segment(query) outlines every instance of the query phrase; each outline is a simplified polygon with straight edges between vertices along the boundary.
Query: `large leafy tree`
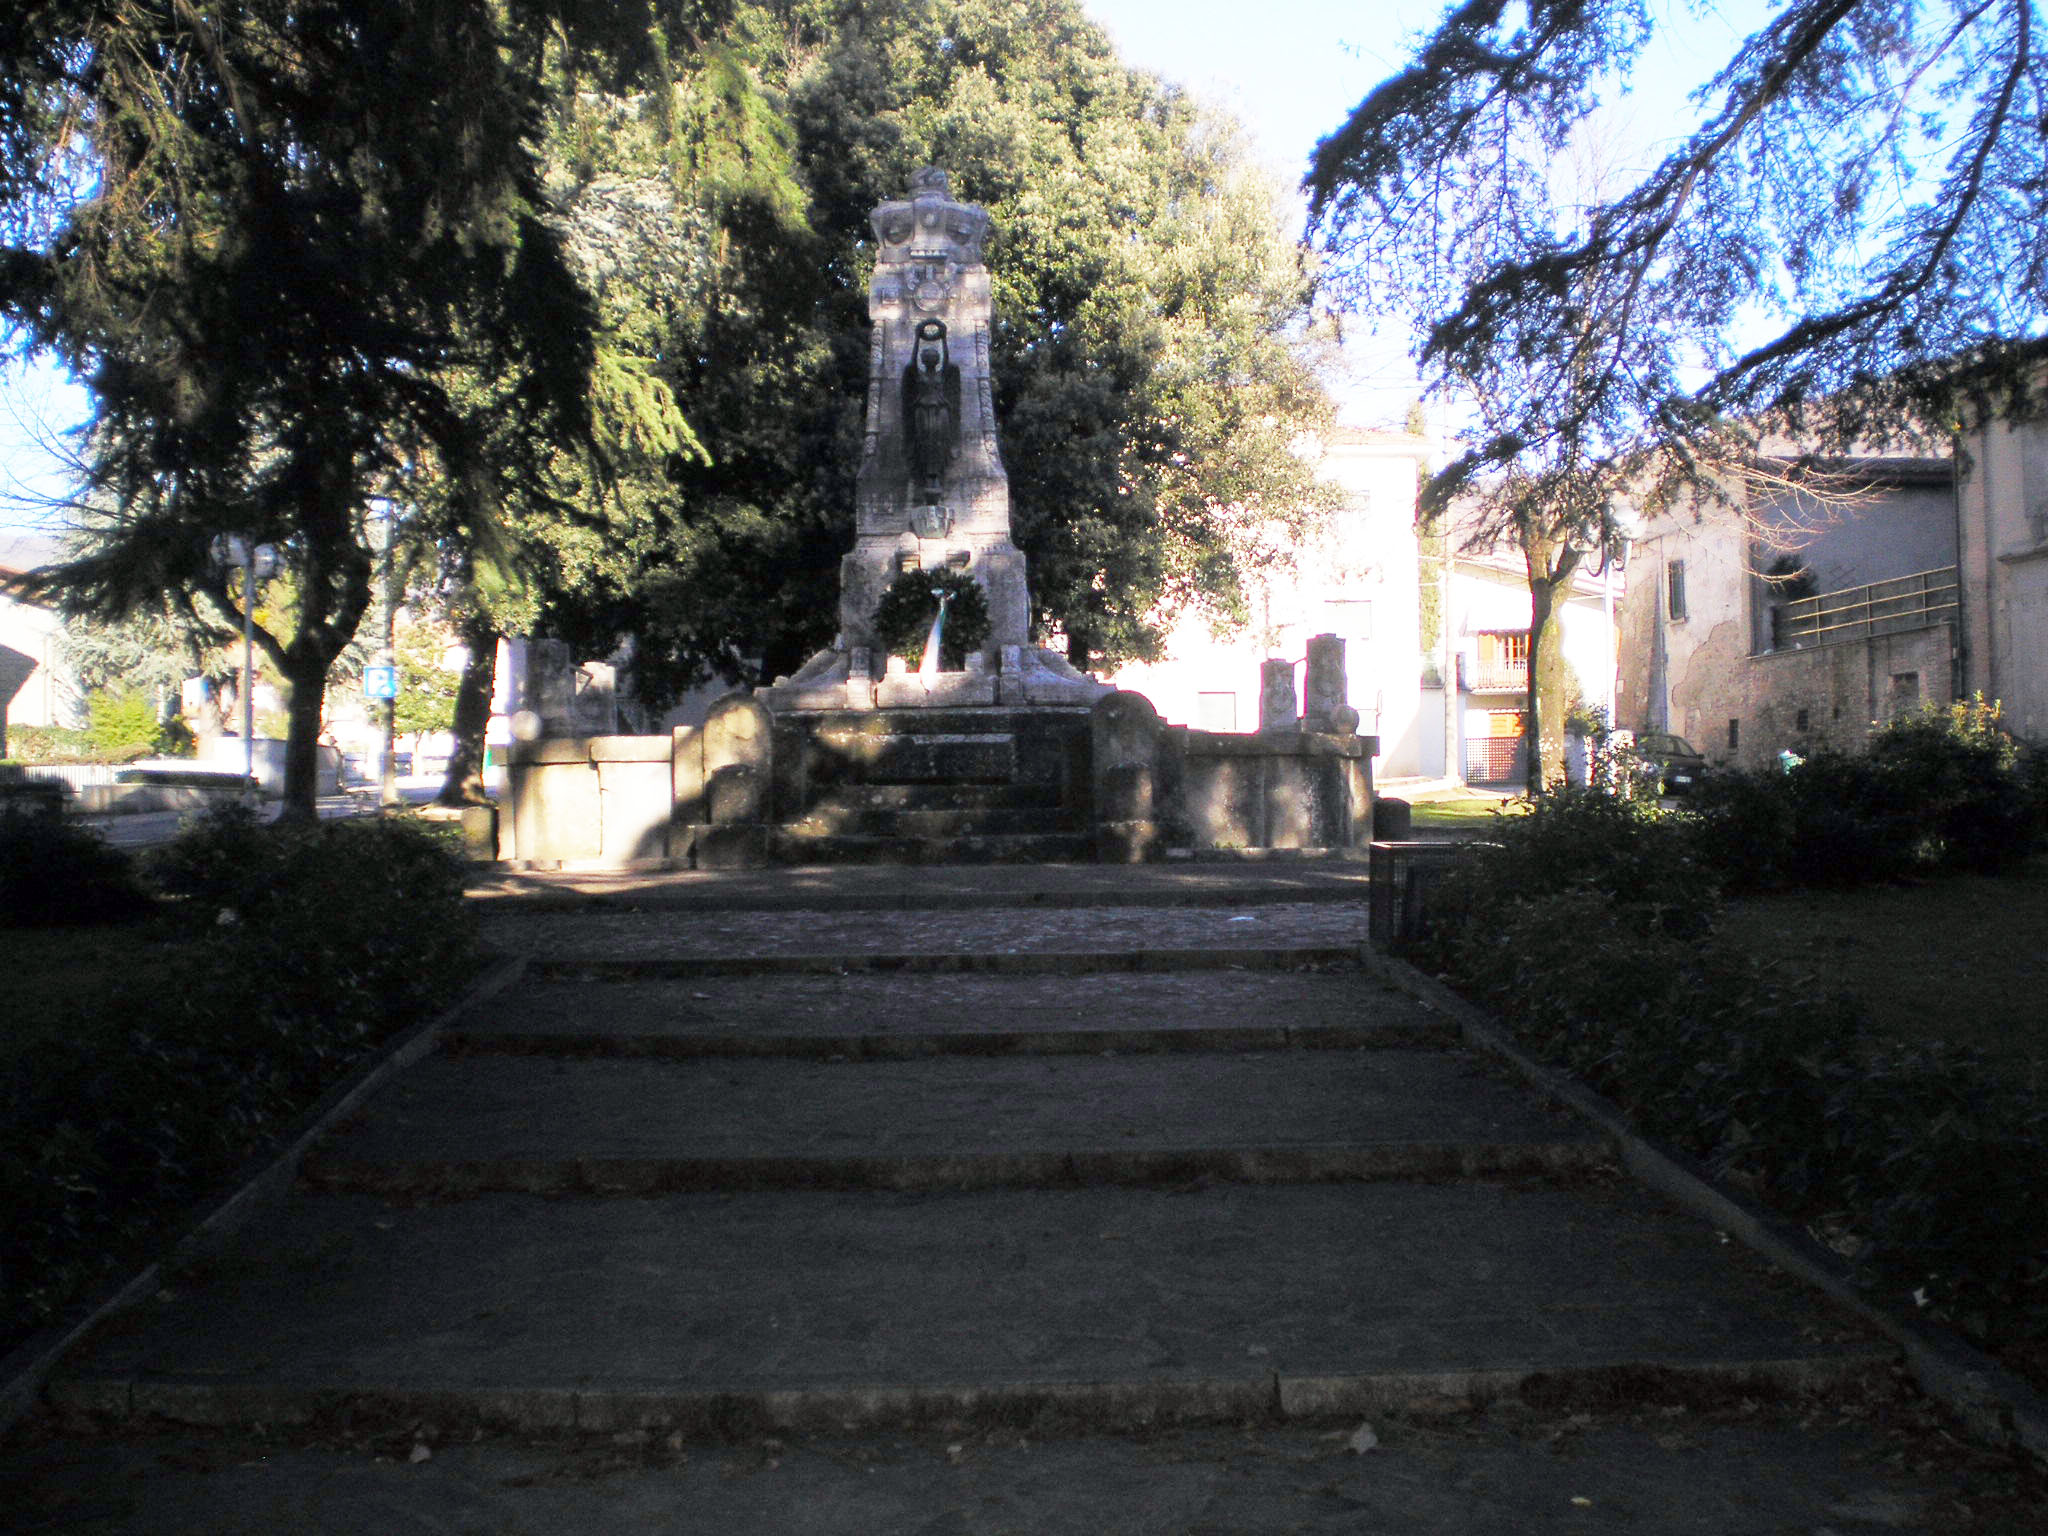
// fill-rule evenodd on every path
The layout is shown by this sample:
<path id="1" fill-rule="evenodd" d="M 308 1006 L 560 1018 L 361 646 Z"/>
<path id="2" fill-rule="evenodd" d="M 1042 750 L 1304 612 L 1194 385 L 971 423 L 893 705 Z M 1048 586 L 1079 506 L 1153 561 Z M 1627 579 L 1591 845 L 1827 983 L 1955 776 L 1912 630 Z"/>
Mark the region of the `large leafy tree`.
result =
<path id="1" fill-rule="evenodd" d="M 1235 129 L 1163 83 L 1127 68 L 1071 0 L 764 0 L 738 6 L 719 63 L 678 96 L 677 217 L 694 223 L 686 294 L 635 298 L 646 346 L 705 452 L 668 455 L 659 473 L 625 488 L 637 508 L 633 534 L 598 554 L 630 567 L 546 608 L 541 622 L 587 646 L 633 631 L 644 683 L 717 673 L 744 682 L 792 670 L 833 635 L 839 560 L 850 545 L 867 357 L 868 213 L 926 163 L 948 168 L 956 194 L 992 208 L 997 405 L 1018 541 L 1029 558 L 1036 622 L 1090 662 L 1154 653 L 1173 613 L 1191 604 L 1236 618 L 1242 553 L 1255 532 L 1277 516 L 1299 525 L 1322 500 L 1293 443 L 1328 407 L 1298 342 L 1309 286 L 1272 187 L 1251 164 Z M 586 92 L 560 201 L 569 214 L 647 173 L 644 106 L 600 120 Z M 689 130 L 711 108 L 746 128 L 707 137 L 723 156 L 696 149 Z"/>
<path id="2" fill-rule="evenodd" d="M 1955 422 L 1968 410 L 2021 408 L 2048 313 L 2048 81 L 2036 0 L 1788 0 L 1692 98 L 1698 120 L 1659 161 L 1578 207 L 1559 207 L 1552 164 L 1596 127 L 1604 104 L 1624 88 L 1652 36 L 1679 18 L 1646 0 L 1470 0 L 1452 7 L 1402 70 L 1379 85 L 1318 149 L 1307 177 L 1313 226 L 1355 302 L 1414 322 L 1419 360 L 1432 382 L 1476 401 L 1472 446 L 1427 489 L 1428 508 L 1473 492 L 1493 525 L 1525 538 L 1532 576 L 1556 575 L 1610 539 L 1617 492 L 1713 486 L 1765 466 L 1757 451 L 1774 432 L 1826 452 Z"/>
<path id="3" fill-rule="evenodd" d="M 539 493 L 550 454 L 588 441 L 591 312 L 543 215 L 537 155 L 545 49 L 559 37 L 616 73 L 654 71 L 704 18 L 695 7 L 496 5 L 486 0 L 244 0 L 222 7 L 57 0 L 0 23 L 0 312 L 90 383 L 95 407 L 90 450 L 94 549 L 48 579 L 74 609 L 107 616 L 137 609 L 169 590 L 198 594 L 239 623 L 236 581 L 208 563 L 209 536 L 226 531 L 279 547 L 298 595 L 290 630 L 260 627 L 258 639 L 290 688 L 286 807 L 310 816 L 324 681 L 370 601 L 366 501 L 427 464 L 476 517 L 512 483 Z"/>

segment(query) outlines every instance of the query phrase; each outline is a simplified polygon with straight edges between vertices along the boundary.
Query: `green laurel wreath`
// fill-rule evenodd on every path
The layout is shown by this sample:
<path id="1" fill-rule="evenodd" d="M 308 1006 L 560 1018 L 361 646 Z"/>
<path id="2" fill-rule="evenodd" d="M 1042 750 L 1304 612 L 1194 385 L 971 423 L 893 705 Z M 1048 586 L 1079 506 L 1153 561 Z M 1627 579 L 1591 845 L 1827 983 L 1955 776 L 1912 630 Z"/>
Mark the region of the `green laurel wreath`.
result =
<path id="1" fill-rule="evenodd" d="M 920 662 L 938 604 L 935 588 L 951 594 L 941 644 L 940 668 L 949 671 L 963 670 L 965 656 L 985 645 L 992 628 L 986 598 L 978 581 L 962 570 L 907 570 L 890 585 L 877 607 L 874 623 L 876 636 L 888 654 L 903 657 L 914 666 Z"/>

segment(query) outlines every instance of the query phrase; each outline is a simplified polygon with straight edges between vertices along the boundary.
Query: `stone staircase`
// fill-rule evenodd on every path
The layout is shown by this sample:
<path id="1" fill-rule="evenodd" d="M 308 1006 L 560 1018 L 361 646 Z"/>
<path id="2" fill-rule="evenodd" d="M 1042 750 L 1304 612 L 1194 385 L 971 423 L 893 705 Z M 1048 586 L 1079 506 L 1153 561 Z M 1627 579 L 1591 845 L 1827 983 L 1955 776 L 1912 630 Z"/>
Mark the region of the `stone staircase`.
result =
<path id="1" fill-rule="evenodd" d="M 306 1161 L 300 1191 L 221 1257 L 97 1336 L 50 1384 L 67 1410 L 214 1425 L 432 1422 L 440 1434 L 572 1430 L 712 1437 L 806 1429 L 855 1434 L 961 1422 L 1082 1435 L 1172 1423 L 1324 1421 L 1559 1390 L 1651 1392 L 1659 1401 L 1837 1385 L 1883 1371 L 1888 1353 L 1822 1303 L 1745 1261 L 1709 1230 L 1612 1175 L 1605 1143 L 1460 1046 L 1440 1018 L 1349 960 L 1358 905 L 1310 902 L 1176 909 L 735 911 L 710 892 L 694 910 L 499 912 L 495 941 L 529 957 L 525 980 L 468 1016 Z"/>
<path id="2" fill-rule="evenodd" d="M 1081 861 L 1093 856 L 1086 807 L 1086 711 L 957 708 L 815 714 L 778 721 L 778 823 L 770 835 L 770 856 L 775 863 L 977 864 Z"/>

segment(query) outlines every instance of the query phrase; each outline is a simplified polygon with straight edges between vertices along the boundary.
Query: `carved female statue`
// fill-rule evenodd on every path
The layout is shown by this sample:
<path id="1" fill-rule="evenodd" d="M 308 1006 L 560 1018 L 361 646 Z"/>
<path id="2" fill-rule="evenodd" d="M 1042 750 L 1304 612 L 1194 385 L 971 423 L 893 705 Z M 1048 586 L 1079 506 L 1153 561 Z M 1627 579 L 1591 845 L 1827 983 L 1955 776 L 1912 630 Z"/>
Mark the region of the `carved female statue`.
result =
<path id="1" fill-rule="evenodd" d="M 956 452 L 959 433 L 961 389 L 960 369 L 948 359 L 946 324 L 936 319 L 926 319 L 917 326 L 915 360 L 905 368 L 902 386 L 905 445 L 913 494 L 934 505 L 941 499 L 944 475 Z"/>

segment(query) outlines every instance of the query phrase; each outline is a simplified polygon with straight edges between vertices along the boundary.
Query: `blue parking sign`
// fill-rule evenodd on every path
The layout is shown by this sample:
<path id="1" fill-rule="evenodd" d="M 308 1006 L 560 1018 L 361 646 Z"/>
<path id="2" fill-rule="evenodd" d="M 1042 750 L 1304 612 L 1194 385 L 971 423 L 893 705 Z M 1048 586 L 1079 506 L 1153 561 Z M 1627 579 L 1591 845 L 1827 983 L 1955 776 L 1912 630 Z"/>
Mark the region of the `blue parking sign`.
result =
<path id="1" fill-rule="evenodd" d="M 399 693 L 397 667 L 389 665 L 372 665 L 366 667 L 364 673 L 364 692 L 366 697 L 377 699 L 395 699 Z"/>

